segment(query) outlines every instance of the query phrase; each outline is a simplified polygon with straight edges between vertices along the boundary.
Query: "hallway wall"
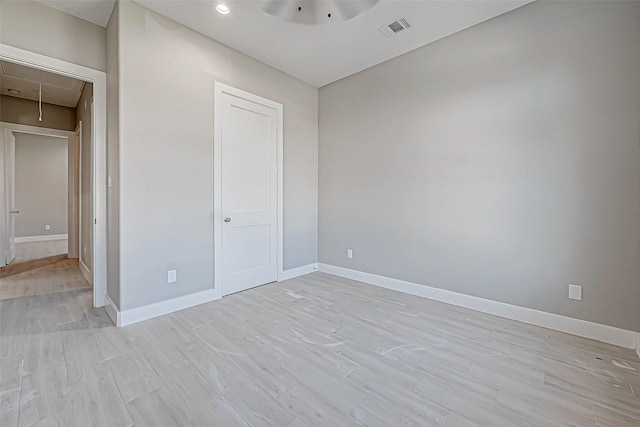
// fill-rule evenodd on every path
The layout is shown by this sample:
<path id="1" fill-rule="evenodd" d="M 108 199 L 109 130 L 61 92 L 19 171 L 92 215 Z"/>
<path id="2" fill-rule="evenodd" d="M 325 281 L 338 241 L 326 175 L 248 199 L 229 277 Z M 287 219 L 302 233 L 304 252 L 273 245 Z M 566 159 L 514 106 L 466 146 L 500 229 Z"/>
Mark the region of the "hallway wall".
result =
<path id="1" fill-rule="evenodd" d="M 68 230 L 67 216 L 68 212 L 68 140 L 63 138 L 14 132 L 16 144 L 15 157 L 15 206 L 20 212 L 16 217 L 16 237 L 22 237 L 67 234 Z M 50 230 L 45 230 L 46 224 L 50 225 Z"/>

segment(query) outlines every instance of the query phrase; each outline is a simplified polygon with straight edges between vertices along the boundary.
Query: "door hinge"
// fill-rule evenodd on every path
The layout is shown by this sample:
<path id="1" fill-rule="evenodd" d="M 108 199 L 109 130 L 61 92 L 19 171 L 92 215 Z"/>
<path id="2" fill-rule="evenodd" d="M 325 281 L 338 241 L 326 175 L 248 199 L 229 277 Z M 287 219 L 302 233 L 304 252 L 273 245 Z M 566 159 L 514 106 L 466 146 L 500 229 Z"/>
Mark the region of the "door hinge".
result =
<path id="1" fill-rule="evenodd" d="M 97 219 L 94 218 L 94 224 L 97 224 Z"/>

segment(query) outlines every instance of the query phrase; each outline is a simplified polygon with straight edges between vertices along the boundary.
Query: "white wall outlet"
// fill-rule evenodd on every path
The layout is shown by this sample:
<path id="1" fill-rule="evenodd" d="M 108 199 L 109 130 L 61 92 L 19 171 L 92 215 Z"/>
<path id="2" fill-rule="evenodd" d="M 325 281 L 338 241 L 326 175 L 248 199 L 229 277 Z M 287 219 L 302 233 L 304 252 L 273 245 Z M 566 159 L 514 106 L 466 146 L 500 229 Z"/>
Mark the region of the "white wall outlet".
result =
<path id="1" fill-rule="evenodd" d="M 86 246 L 83 246 L 83 253 L 86 257 L 87 251 L 87 250 Z"/>
<path id="2" fill-rule="evenodd" d="M 578 300 L 582 301 L 582 286 L 573 284 L 569 284 L 569 296 L 568 294 L 569 299 Z"/>
<path id="3" fill-rule="evenodd" d="M 51 227 L 49 224 L 46 224 L 45 226 L 45 230 L 49 231 Z"/>
<path id="4" fill-rule="evenodd" d="M 112 186 L 112 178 L 110 174 L 109 174 L 107 178 L 108 186 L 108 188 L 111 188 Z"/>
<path id="5" fill-rule="evenodd" d="M 168 272 L 168 283 L 175 283 L 177 279 L 177 277 L 176 270 L 171 270 L 169 271 Z"/>
<path id="6" fill-rule="evenodd" d="M 352 259 L 353 257 L 353 251 L 351 249 L 347 249 L 347 258 Z"/>

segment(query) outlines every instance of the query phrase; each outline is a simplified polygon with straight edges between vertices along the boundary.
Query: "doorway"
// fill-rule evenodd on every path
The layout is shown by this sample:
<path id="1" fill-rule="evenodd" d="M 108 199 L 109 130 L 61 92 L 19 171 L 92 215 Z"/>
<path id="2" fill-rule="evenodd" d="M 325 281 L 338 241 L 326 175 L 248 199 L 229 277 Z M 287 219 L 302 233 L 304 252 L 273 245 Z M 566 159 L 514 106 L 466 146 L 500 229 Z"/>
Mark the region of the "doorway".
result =
<path id="1" fill-rule="evenodd" d="M 215 276 L 214 290 L 217 298 L 276 281 L 282 276 L 283 200 L 283 178 L 282 174 L 283 154 L 282 126 L 283 122 L 283 105 L 275 102 L 217 82 L 215 86 L 214 187 L 214 260 Z"/>
<path id="2" fill-rule="evenodd" d="M 92 215 L 90 211 L 82 210 L 79 205 L 80 161 L 79 150 L 81 146 L 80 132 L 76 132 L 19 124 L 2 122 L 0 144 L 4 146 L 1 172 L 3 221 L 1 244 L 3 248 L 0 271 L 0 300 L 35 296 L 91 288 L 91 274 L 79 268 L 78 249 L 80 245 L 78 225 L 80 217 Z M 33 113 L 33 104 L 28 102 L 21 107 L 5 102 L 25 117 Z M 70 113 L 71 109 L 60 106 L 58 113 Z M 12 120 L 11 115 L 2 118 Z"/>
<path id="3" fill-rule="evenodd" d="M 62 77 L 82 80 L 93 85 L 93 103 L 89 102 L 88 106 L 92 111 L 92 125 L 89 134 L 92 153 L 91 166 L 88 170 L 91 177 L 90 187 L 93 191 L 92 203 L 94 211 L 86 223 L 93 227 L 92 244 L 88 247 L 93 249 L 88 257 L 91 261 L 92 266 L 89 276 L 89 282 L 93 281 L 93 306 L 99 307 L 104 305 L 106 289 L 106 73 L 13 47 L 0 44 L 0 61 L 21 66 L 29 67 L 37 71 L 52 73 Z M 8 213 L 8 208 L 2 204 L 0 224 L 7 224 L 5 218 Z M 7 234 L 3 225 L 2 237 L 0 246 L 6 244 Z M 79 237 L 77 233 L 73 240 L 77 252 L 79 244 Z M 79 199 L 74 199 L 75 205 L 74 209 L 78 209 Z M 71 256 L 72 247 L 68 247 Z M 76 251 L 75 257 L 79 256 Z"/>
<path id="4" fill-rule="evenodd" d="M 67 256 L 69 248 L 69 224 L 73 222 L 73 212 L 69 212 L 69 195 L 73 190 L 73 181 L 68 178 L 73 171 L 73 164 L 69 162 L 69 151 L 75 143 L 75 139 L 45 134 L 46 130 L 42 129 L 43 134 L 13 131 L 5 129 L 12 135 L 5 144 L 10 147 L 10 154 L 5 149 L 5 162 L 10 165 L 4 176 L 6 193 L 10 199 L 8 206 L 14 209 L 9 211 L 9 250 L 5 252 L 5 264 L 12 265 L 54 257 Z"/>

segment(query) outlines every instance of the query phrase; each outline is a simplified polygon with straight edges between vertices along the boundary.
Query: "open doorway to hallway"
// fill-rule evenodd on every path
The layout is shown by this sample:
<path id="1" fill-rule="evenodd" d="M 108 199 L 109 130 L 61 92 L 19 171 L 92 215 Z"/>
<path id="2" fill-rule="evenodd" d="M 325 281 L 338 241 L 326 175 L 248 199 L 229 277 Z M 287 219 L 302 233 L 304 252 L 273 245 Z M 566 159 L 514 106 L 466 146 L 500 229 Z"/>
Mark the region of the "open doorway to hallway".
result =
<path id="1" fill-rule="evenodd" d="M 6 61 L 0 61 L 0 128 L 2 139 L 1 185 L 2 213 L 0 244 L 0 300 L 92 287 L 93 224 L 93 85 L 84 81 Z"/>
<path id="2" fill-rule="evenodd" d="M 6 257 L 5 262 L 11 266 L 41 259 L 67 257 L 68 253 L 68 231 L 69 215 L 68 210 L 69 166 L 68 155 L 69 138 L 13 131 L 15 146 L 13 176 L 8 178 L 10 171 L 5 171 L 5 175 L 14 185 L 14 193 L 16 212 L 9 212 L 14 215 L 15 229 L 15 258 Z"/>

